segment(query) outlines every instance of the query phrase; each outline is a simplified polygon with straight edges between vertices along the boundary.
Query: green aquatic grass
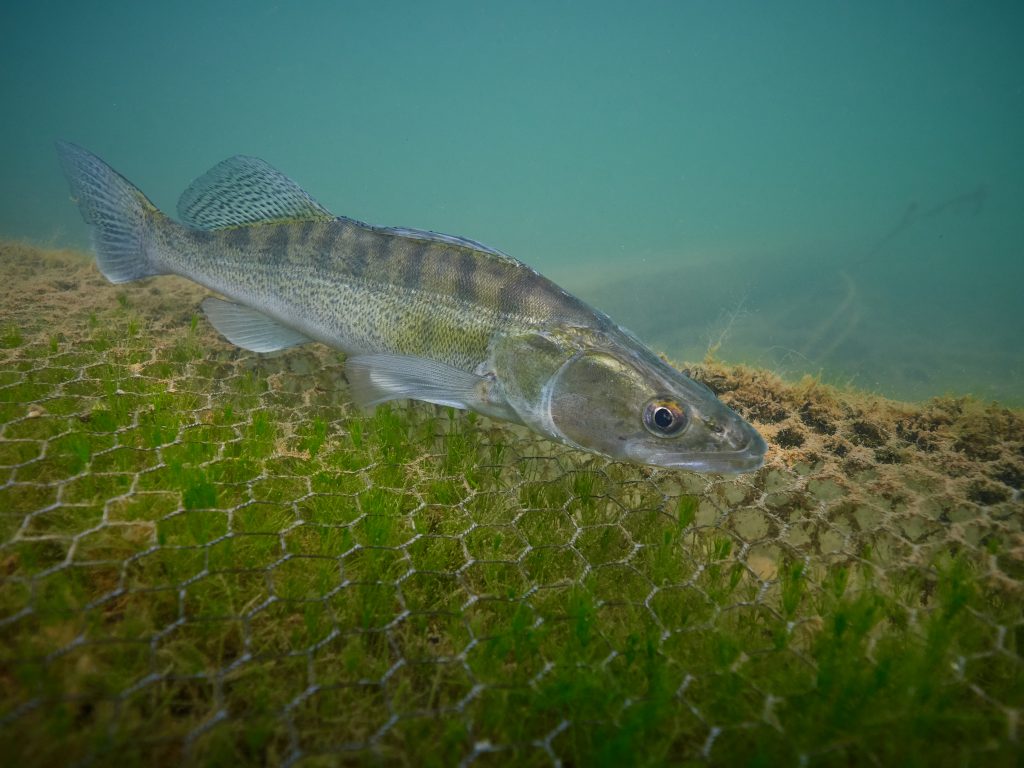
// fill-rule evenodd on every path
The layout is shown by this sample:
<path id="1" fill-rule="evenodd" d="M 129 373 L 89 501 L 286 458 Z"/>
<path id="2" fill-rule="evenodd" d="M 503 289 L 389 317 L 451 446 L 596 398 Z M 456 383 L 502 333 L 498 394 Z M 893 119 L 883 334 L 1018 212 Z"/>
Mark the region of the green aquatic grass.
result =
<path id="1" fill-rule="evenodd" d="M 127 293 L 86 324 L 84 344 L 45 336 L 11 345 L 0 382 L 0 567 L 0 749 L 18 764 L 123 763 L 279 764 L 297 758 L 453 765 L 473 755 L 501 763 L 594 765 L 731 764 L 1014 764 L 1014 723 L 1022 704 L 1021 654 L 1024 635 L 1017 562 L 1010 538 L 990 534 L 977 549 L 958 541 L 915 551 L 892 532 L 906 503 L 892 488 L 871 486 L 870 502 L 846 500 L 847 484 L 810 469 L 771 468 L 755 479 L 715 479 L 608 464 L 476 417 L 426 406 L 383 406 L 368 416 L 347 406 L 337 358 L 300 351 L 264 361 L 226 351 L 196 322 L 157 343 Z"/>
<path id="2" fill-rule="evenodd" d="M 395 551 L 414 535 L 403 493 L 381 489 L 350 500 L 361 523 L 297 527 L 282 546 L 276 533 L 296 521 L 289 508 L 253 509 L 226 546 L 202 549 L 228 532 L 227 515 L 216 510 L 216 490 L 203 471 L 180 474 L 183 511 L 162 517 L 155 527 L 160 550 L 129 569 L 145 590 L 124 597 L 133 606 L 132 623 L 120 628 L 134 638 L 153 637 L 177 612 L 150 589 L 183 589 L 188 623 L 157 655 L 162 669 L 178 676 L 175 706 L 164 706 L 166 682 L 127 704 L 119 698 L 152 664 L 137 644 L 88 649 L 88 664 L 18 664 L 21 685 L 38 696 L 74 688 L 97 700 L 113 699 L 145 723 L 194 724 L 215 706 L 208 676 L 230 667 L 242 651 L 241 629 L 235 618 L 266 599 L 268 578 L 279 603 L 255 616 L 247 635 L 261 654 L 316 648 L 308 657 L 325 672 L 308 723 L 334 727 L 336 737 L 367 738 L 373 713 L 382 711 L 371 689 L 337 698 L 347 687 L 382 677 L 392 667 L 394 649 L 379 635 L 400 611 L 400 602 L 422 613 L 402 630 L 403 656 L 417 661 L 406 678 L 388 683 L 391 701 L 401 711 L 434 711 L 434 725 L 402 720 L 383 741 L 383 750 L 425 749 L 444 733 L 451 743 L 429 753 L 438 765 L 461 753 L 465 721 L 479 723 L 493 743 L 526 741 L 569 720 L 575 725 L 558 735 L 558 753 L 575 764 L 657 763 L 687 755 L 681 744 L 705 746 L 716 728 L 712 753 L 716 762 L 792 763 L 809 754 L 817 764 L 921 762 L 971 756 L 966 744 L 996 744 L 987 759 L 1011 759 L 999 719 L 970 688 L 981 681 L 992 700 L 1013 701 L 1023 680 L 1013 657 L 985 658 L 972 680 L 963 678 L 963 658 L 992 652 L 991 638 L 970 619 L 976 612 L 991 615 L 994 597 L 966 557 L 944 557 L 928 571 L 903 574 L 882 588 L 869 564 L 853 572 L 839 566 L 812 592 L 799 561 L 784 564 L 777 610 L 756 606 L 741 569 L 729 564 L 731 540 L 692 533 L 692 502 L 682 502 L 676 520 L 651 520 L 646 535 L 672 551 L 689 529 L 694 557 L 687 585 L 651 602 L 658 620 L 642 605 L 646 583 L 630 595 L 628 582 L 592 574 L 531 604 L 521 600 L 526 583 L 511 562 L 524 544 L 499 528 L 477 528 L 461 542 L 440 535 Z M 200 759 L 240 760 L 284 737 L 275 718 L 301 691 L 293 679 L 273 674 L 250 680 L 251 671 L 228 674 L 227 703 L 255 715 L 254 732 L 235 726 L 195 745 Z M 34 607 L 42 625 L 55 629 L 98 620 L 109 611 L 86 608 L 118 581 L 118 568 L 102 570 L 70 568 L 46 580 Z M 35 755 L 51 754 L 48 741 L 57 735 L 73 744 L 82 733 L 112 725 L 115 710 L 81 709 L 64 701 L 37 722 Z M 619 540 L 599 527 L 592 541 L 576 546 L 590 563 L 614 562 L 622 556 Z M 392 413 L 363 445 L 372 454 L 396 451 L 397 422 Z M 470 605 L 450 574 L 466 566 L 467 558 L 498 561 L 463 581 L 485 599 Z M 915 622 L 894 593 L 916 593 L 925 585 L 935 597 L 926 616 Z M 21 634 L 13 658 L 30 658 L 47 647 Z M 822 617 L 820 628 L 793 631 L 792 618 L 809 614 Z M 1019 627 L 1019 606 L 1004 604 L 995 620 Z M 531 570 L 549 572 L 560 552 L 536 555 Z M 128 747 L 101 739 L 81 743 L 81 750 Z M 398 588 L 394 582 L 409 570 L 408 558 L 420 576 Z M 593 504 L 586 493 L 573 499 L 569 515 Z M 344 715 L 362 703 L 372 705 L 352 722 Z M 365 547 L 358 558 L 338 559 L 356 544 Z M 426 487 L 424 504 L 447 504 Z M 478 682 L 495 688 L 472 698 Z M 543 502 L 565 503 L 558 493 Z M 700 719 L 689 710 L 698 701 Z"/>
<path id="3" fill-rule="evenodd" d="M 24 342 L 24 338 L 20 329 L 14 325 L 7 325 L 0 330 L 0 347 L 9 348 L 16 348 L 21 346 Z"/>

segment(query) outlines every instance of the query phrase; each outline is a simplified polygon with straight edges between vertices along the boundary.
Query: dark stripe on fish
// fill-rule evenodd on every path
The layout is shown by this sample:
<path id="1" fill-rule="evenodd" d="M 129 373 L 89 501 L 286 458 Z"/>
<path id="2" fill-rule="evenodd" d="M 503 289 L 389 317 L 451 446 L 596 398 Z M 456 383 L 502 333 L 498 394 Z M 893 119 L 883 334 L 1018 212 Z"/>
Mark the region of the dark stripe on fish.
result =
<path id="1" fill-rule="evenodd" d="M 424 269 L 429 256 L 429 247 L 427 243 L 415 243 L 401 249 L 402 257 L 401 283 L 407 287 L 421 287 Z"/>
<path id="2" fill-rule="evenodd" d="M 303 222 L 299 227 L 296 236 L 296 243 L 303 246 L 307 243 L 317 223 L 311 220 Z"/>
<path id="3" fill-rule="evenodd" d="M 328 258 L 333 256 L 336 244 L 344 228 L 342 222 L 338 220 L 334 220 L 327 223 L 317 239 L 315 246 L 318 252 Z"/>
<path id="4" fill-rule="evenodd" d="M 344 257 L 345 268 L 352 277 L 359 278 L 363 277 L 367 268 L 369 257 L 369 245 L 366 238 L 360 237 L 357 233 L 356 237 L 352 238 Z"/>
<path id="5" fill-rule="evenodd" d="M 287 259 L 287 252 L 290 240 L 289 231 L 290 227 L 286 225 L 278 225 L 276 226 L 271 226 L 266 241 L 266 246 L 271 255 L 281 260 Z"/>
<path id="6" fill-rule="evenodd" d="M 473 301 L 478 300 L 475 278 L 478 260 L 471 252 L 459 248 L 457 261 L 456 290 L 456 295 L 466 300 Z"/>
<path id="7" fill-rule="evenodd" d="M 213 231 L 197 229 L 189 229 L 189 234 L 194 242 L 200 245 L 207 245 L 215 240 L 215 234 Z"/>
<path id="8" fill-rule="evenodd" d="M 251 240 L 251 227 L 247 226 L 240 226 L 226 230 L 224 236 L 225 242 L 228 246 L 239 249 L 244 249 L 249 247 Z"/>

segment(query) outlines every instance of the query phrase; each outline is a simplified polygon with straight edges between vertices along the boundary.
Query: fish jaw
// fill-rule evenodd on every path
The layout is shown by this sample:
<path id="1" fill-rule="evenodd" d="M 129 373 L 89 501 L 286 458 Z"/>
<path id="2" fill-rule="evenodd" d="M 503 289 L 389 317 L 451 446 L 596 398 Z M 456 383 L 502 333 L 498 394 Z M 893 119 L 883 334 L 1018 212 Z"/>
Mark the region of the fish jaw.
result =
<path id="1" fill-rule="evenodd" d="M 668 468 L 683 469 L 697 472 L 727 474 L 738 474 L 756 471 L 764 465 L 768 446 L 765 440 L 752 429 L 748 442 L 735 451 L 715 451 L 690 453 L 683 455 L 670 452 L 650 452 L 642 445 L 627 447 L 627 452 L 631 453 L 635 462 Z"/>

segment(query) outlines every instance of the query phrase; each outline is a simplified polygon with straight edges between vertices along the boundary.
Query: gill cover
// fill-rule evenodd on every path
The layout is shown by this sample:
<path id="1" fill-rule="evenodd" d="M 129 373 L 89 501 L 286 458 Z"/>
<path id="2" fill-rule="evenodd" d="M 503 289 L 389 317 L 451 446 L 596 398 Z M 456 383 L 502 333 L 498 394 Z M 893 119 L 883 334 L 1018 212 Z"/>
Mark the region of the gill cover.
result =
<path id="1" fill-rule="evenodd" d="M 551 417 L 549 400 L 552 390 L 549 384 L 567 362 L 574 358 L 578 351 L 545 333 L 529 333 L 517 336 L 503 336 L 496 339 L 490 351 L 488 367 L 494 371 L 504 399 L 522 423 L 551 438 L 579 446 L 570 441 L 556 429 Z"/>
<path id="2" fill-rule="evenodd" d="M 585 348 L 547 334 L 536 333 L 502 339 L 496 346 L 492 358 L 506 400 L 526 425 L 550 437 L 573 446 L 618 458 L 630 458 L 622 452 L 624 443 L 643 429 L 642 415 L 646 401 L 651 398 L 651 390 L 637 369 L 604 352 Z"/>
<path id="3" fill-rule="evenodd" d="M 636 369 L 608 354 L 600 352 L 582 352 L 568 360 L 548 383 L 546 401 L 548 417 L 555 430 L 568 442 L 618 458 L 632 458 L 624 451 L 629 442 L 645 431 L 642 418 L 645 404 L 652 394 L 650 386 L 644 382 Z"/>

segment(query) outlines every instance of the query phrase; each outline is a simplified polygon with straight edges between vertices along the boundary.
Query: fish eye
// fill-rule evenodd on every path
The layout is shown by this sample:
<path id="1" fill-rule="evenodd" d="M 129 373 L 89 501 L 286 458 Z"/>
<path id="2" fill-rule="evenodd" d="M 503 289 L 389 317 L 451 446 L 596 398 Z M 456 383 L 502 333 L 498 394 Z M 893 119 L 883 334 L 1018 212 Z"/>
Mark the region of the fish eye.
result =
<path id="1" fill-rule="evenodd" d="M 682 407 L 673 400 L 661 398 L 654 398 L 645 405 L 643 416 L 643 421 L 646 428 L 653 434 L 659 437 L 672 437 L 680 433 L 685 427 L 687 423 L 687 417 Z"/>

